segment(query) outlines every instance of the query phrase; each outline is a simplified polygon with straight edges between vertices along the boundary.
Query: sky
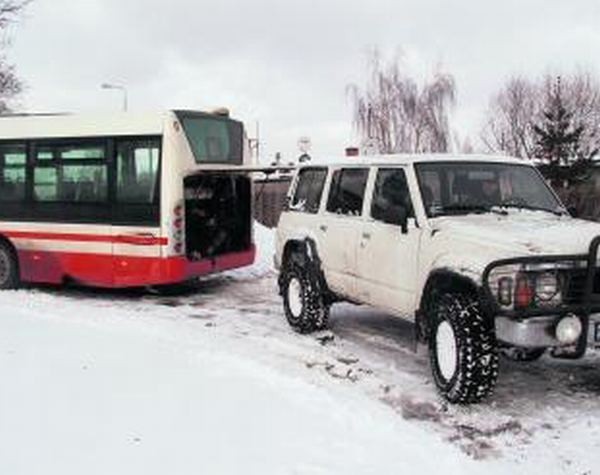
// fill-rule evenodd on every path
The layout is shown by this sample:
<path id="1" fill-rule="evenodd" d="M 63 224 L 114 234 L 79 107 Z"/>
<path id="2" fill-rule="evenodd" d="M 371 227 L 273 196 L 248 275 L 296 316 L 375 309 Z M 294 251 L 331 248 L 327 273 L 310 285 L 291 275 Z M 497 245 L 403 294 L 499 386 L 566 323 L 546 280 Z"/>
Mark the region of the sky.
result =
<path id="1" fill-rule="evenodd" d="M 100 89 L 105 82 L 127 86 L 130 110 L 141 111 L 174 108 L 209 110 L 222 105 L 229 108 L 233 117 L 243 120 L 251 137 L 259 123 L 262 161 L 269 162 L 277 151 L 285 158 L 297 157 L 299 137 L 310 137 L 313 155 L 342 154 L 345 147 L 359 144 L 352 126 L 352 105 L 347 93 L 348 84 L 365 84 L 368 52 L 375 47 L 390 58 L 402 51 L 405 70 L 423 82 L 438 68 L 455 75 L 459 96 L 451 120 L 455 133 L 476 143 L 490 98 L 508 77 L 517 74 L 535 77 L 546 72 L 568 72 L 580 67 L 600 75 L 600 2 L 596 0 L 452 0 L 303 0 L 212 0 L 33 0 L 21 21 L 10 29 L 12 41 L 7 54 L 28 86 L 17 107 L 28 112 L 68 112 L 119 111 L 123 105 L 119 91 Z"/>

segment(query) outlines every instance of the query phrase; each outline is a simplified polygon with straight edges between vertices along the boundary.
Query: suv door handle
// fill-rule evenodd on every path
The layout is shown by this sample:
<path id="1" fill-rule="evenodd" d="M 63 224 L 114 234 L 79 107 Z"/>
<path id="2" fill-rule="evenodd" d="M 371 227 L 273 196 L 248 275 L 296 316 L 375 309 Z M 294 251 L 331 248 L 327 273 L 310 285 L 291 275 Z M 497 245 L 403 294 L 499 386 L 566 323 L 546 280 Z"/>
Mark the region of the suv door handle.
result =
<path id="1" fill-rule="evenodd" d="M 319 228 L 322 232 L 326 232 L 328 228 L 327 225 L 320 225 Z"/>
<path id="2" fill-rule="evenodd" d="M 363 239 L 367 239 L 367 240 L 371 238 L 371 234 L 369 233 L 363 232 L 362 235 Z"/>

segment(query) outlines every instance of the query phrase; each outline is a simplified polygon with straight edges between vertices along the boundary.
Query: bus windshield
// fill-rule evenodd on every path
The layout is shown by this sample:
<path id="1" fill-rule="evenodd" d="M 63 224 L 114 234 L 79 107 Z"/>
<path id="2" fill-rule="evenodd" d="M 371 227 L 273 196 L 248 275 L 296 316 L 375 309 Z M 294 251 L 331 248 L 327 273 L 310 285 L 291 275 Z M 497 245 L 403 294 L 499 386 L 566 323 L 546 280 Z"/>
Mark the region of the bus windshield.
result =
<path id="1" fill-rule="evenodd" d="M 182 125 L 197 164 L 208 164 L 213 163 L 237 165 L 243 165 L 243 127 L 241 122 L 222 117 L 218 117 L 206 114 L 187 112 L 176 112 L 177 116 Z"/>
<path id="2" fill-rule="evenodd" d="M 433 217 L 451 214 L 464 214 L 490 211 L 494 208 L 515 208 L 546 211 L 561 215 L 566 212 L 536 169 L 530 166 L 506 163 L 472 162 L 432 162 L 415 164 L 416 172 L 427 215 Z"/>

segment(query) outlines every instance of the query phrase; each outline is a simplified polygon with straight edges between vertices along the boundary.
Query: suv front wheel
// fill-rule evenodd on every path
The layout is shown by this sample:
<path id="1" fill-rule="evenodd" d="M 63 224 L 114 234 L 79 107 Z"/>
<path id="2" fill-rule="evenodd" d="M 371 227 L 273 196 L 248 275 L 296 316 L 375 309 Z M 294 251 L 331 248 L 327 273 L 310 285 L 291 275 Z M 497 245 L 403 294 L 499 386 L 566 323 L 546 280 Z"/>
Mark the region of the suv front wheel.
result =
<path id="1" fill-rule="evenodd" d="M 291 256 L 282 268 L 281 289 L 285 314 L 289 324 L 296 331 L 300 333 L 307 333 L 325 329 L 328 323 L 329 307 L 325 302 L 320 290 L 318 279 L 311 267 L 306 256 L 297 254 Z"/>
<path id="2" fill-rule="evenodd" d="M 480 307 L 479 301 L 470 295 L 446 293 L 435 298 L 431 305 L 429 317 L 430 325 L 429 352 L 432 370 L 435 382 L 439 391 L 449 402 L 463 404 L 475 403 L 484 399 L 492 393 L 497 379 L 498 369 L 498 354 L 493 323 L 486 319 Z"/>

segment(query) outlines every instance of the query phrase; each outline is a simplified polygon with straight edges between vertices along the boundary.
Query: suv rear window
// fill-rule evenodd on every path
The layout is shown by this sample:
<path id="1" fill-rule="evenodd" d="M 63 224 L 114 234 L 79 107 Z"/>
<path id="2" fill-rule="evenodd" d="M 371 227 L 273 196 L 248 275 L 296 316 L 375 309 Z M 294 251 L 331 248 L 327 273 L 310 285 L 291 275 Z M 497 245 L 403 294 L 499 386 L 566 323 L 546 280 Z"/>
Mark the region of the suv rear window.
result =
<path id="1" fill-rule="evenodd" d="M 327 174 L 326 168 L 312 169 L 304 169 L 299 172 L 297 184 L 291 206 L 293 210 L 311 213 L 317 213 L 321 199 L 324 185 Z"/>
<path id="2" fill-rule="evenodd" d="M 361 216 L 364 194 L 368 176 L 368 169 L 350 168 L 346 169 L 337 170 L 333 173 L 327 206 L 327 211 L 338 214 Z"/>

